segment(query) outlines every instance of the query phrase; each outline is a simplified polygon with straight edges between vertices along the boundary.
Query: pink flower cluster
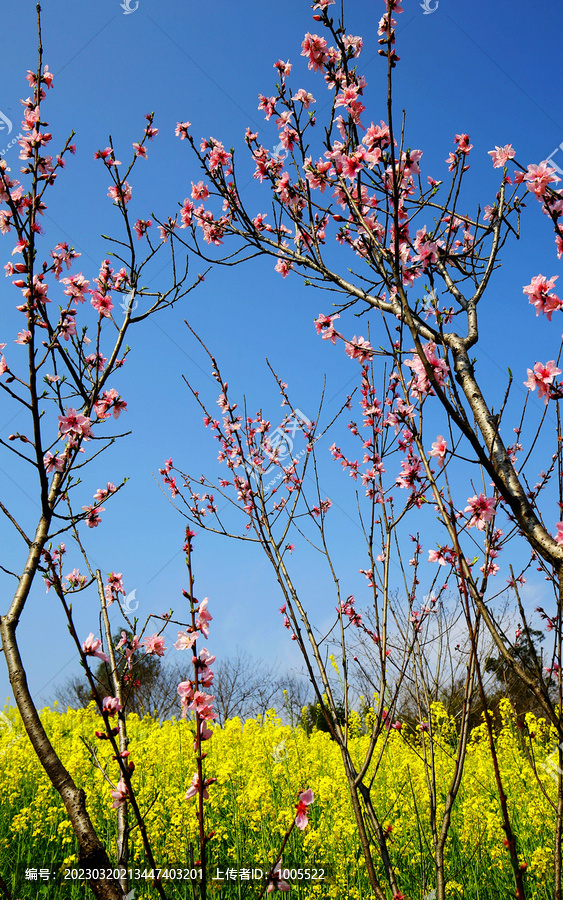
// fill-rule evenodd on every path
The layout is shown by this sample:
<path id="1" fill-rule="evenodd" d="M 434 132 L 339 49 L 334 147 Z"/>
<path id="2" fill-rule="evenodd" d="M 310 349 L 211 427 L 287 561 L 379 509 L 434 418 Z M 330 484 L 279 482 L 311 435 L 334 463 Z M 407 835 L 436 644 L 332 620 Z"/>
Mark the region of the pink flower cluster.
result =
<path id="1" fill-rule="evenodd" d="M 485 530 L 487 526 L 493 519 L 495 514 L 496 502 L 495 498 L 487 498 L 482 493 L 467 499 L 468 504 L 464 511 L 471 514 L 468 523 L 468 528 L 475 527 L 481 531 Z"/>
<path id="2" fill-rule="evenodd" d="M 434 392 L 422 360 L 418 354 L 415 354 L 411 360 L 406 360 L 405 365 L 411 368 L 413 372 L 413 378 L 409 386 L 411 391 L 411 395 L 419 399 L 426 394 L 433 395 Z M 446 378 L 449 373 L 449 368 L 445 360 L 437 356 L 436 351 L 436 346 L 433 341 L 429 341 L 423 348 L 424 355 L 429 366 L 432 370 L 436 382 L 440 387 L 444 387 Z"/>
<path id="3" fill-rule="evenodd" d="M 548 403 L 551 393 L 551 389 L 555 376 L 561 374 L 561 370 L 556 365 L 553 359 L 544 364 L 539 362 L 535 363 L 533 370 L 527 369 L 528 379 L 524 383 L 532 392 L 538 387 L 538 395 L 540 399 L 545 397 L 545 403 Z"/>
<path id="4" fill-rule="evenodd" d="M 194 744 L 194 752 L 201 752 L 201 742 L 208 740 L 213 736 L 213 730 L 207 726 L 218 717 L 213 708 L 214 695 L 201 689 L 211 688 L 215 676 L 211 667 L 215 659 L 204 646 L 197 655 L 193 654 L 194 678 L 181 682 L 177 689 L 182 705 L 182 718 L 190 711 L 194 713 L 196 730 L 196 738 Z M 198 636 L 209 636 L 209 622 L 213 619 L 207 609 L 208 597 L 199 603 L 190 597 L 192 612 L 192 625 L 190 629 L 178 632 L 178 640 L 174 646 L 179 650 L 192 649 Z M 200 785 L 200 774 L 196 772 L 184 798 L 190 799 L 196 796 L 202 790 L 204 799 L 208 798 L 207 787 L 214 782 L 214 778 L 205 779 L 204 784 Z M 188 532 L 188 541 L 193 534 Z M 184 590 L 184 595 L 188 598 L 188 594 Z"/>

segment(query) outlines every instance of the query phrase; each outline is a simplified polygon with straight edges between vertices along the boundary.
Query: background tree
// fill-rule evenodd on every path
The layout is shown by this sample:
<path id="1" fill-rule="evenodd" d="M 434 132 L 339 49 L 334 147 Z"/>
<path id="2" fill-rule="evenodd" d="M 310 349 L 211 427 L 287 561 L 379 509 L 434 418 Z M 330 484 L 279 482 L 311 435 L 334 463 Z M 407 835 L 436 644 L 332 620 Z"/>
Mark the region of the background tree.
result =
<path id="1" fill-rule="evenodd" d="M 536 697 L 529 685 L 522 681 L 516 673 L 511 661 L 497 653 L 486 660 L 484 670 L 494 676 L 497 688 L 490 701 L 494 709 L 502 697 L 507 696 L 516 712 L 521 717 L 528 712 L 538 715 L 542 715 L 544 711 L 538 702 Z M 519 667 L 536 681 L 538 666 L 543 670 L 543 653 L 540 644 L 545 640 L 545 634 L 538 629 L 530 628 L 526 639 L 521 643 L 516 640 L 512 653 Z M 556 695 L 556 685 L 552 683 L 548 685 L 555 701 Z"/>
<path id="2" fill-rule="evenodd" d="M 159 657 L 148 655 L 143 651 L 137 650 L 130 656 L 131 670 L 125 657 L 119 660 L 117 668 L 117 676 L 122 684 L 124 712 L 142 715 L 150 715 L 157 719 L 165 719 L 178 714 L 179 702 L 177 691 L 178 683 L 185 679 L 185 666 L 179 661 L 175 664 L 167 663 Z M 87 707 L 95 698 L 88 679 L 72 676 L 54 692 L 54 698 L 62 707 L 81 708 Z M 98 689 L 105 695 L 111 695 L 113 691 L 112 679 L 108 664 L 102 661 L 94 669 L 93 676 Z M 121 638 L 121 633 L 113 634 L 112 640 L 116 646 Z M 133 636 L 129 631 L 127 636 L 130 641 Z"/>

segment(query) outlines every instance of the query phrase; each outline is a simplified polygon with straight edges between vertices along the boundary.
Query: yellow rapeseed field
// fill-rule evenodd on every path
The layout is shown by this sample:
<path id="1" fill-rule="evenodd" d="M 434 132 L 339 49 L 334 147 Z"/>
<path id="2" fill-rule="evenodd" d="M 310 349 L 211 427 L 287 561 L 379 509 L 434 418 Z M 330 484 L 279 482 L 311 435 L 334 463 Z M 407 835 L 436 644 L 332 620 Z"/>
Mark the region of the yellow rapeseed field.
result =
<path id="1" fill-rule="evenodd" d="M 215 726 L 212 740 L 206 743 L 206 775 L 215 777 L 207 804 L 208 830 L 216 832 L 209 845 L 211 878 L 228 870 L 268 869 L 293 818 L 298 793 L 311 787 L 316 798 L 309 810 L 310 825 L 303 833 L 295 829 L 283 855 L 283 867 L 324 870 L 325 879 L 295 887 L 293 896 L 360 899 L 371 897 L 338 748 L 327 733 L 284 725 L 273 710 L 261 720 L 229 720 L 224 727 Z M 68 884 L 43 894 L 23 879 L 26 867 L 46 867 L 59 873 L 77 863 L 75 841 L 62 804 L 44 773 L 12 708 L 4 711 L 14 726 L 0 730 L 0 873 L 20 898 L 43 896 L 88 896 L 87 888 Z M 156 721 L 131 715 L 128 719 L 131 757 L 136 766 L 133 781 L 158 863 L 164 867 L 187 867 L 197 833 L 196 803 L 184 797 L 194 772 L 193 725 L 187 720 Z M 513 895 L 512 879 L 484 725 L 472 732 L 461 789 L 455 806 L 447 849 L 448 897 L 486 900 Z M 553 847 L 555 783 L 547 759 L 556 747 L 555 734 L 545 722 L 528 715 L 525 730 L 516 726 L 507 704 L 497 746 L 514 830 L 518 838 L 520 859 L 527 864 L 526 877 L 530 900 L 549 900 L 553 875 Z M 390 732 L 371 793 L 383 827 L 391 829 L 389 846 L 403 894 L 410 900 L 420 900 L 434 889 L 429 821 L 429 803 L 422 741 L 429 737 L 405 729 Z M 85 789 L 89 814 L 112 856 L 115 833 L 115 814 L 111 809 L 110 787 L 101 770 L 92 764 L 89 744 L 110 777 L 116 780 L 117 767 L 107 743 L 93 737 L 100 720 L 93 707 L 76 711 L 44 710 L 41 717 L 51 741 L 78 785 Z M 457 737 L 454 724 L 437 703 L 433 713 L 439 804 L 443 803 L 453 765 Z M 249 897 L 259 893 L 250 881 L 220 881 L 211 879 L 212 896 Z M 352 714 L 350 745 L 359 762 L 368 743 L 359 714 Z M 132 831 L 132 867 L 147 866 L 138 827 Z M 137 898 L 153 896 L 140 883 Z M 174 886 L 174 898 L 186 887 Z"/>

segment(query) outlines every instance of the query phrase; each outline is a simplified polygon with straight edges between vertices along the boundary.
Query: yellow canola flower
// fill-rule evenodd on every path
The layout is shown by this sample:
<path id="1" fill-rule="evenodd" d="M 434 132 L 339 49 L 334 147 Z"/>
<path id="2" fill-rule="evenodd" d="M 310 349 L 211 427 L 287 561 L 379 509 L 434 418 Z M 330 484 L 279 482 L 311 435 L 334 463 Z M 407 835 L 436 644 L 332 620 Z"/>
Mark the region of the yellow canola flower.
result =
<path id="1" fill-rule="evenodd" d="M 328 733 L 284 725 L 274 709 L 262 717 L 244 723 L 236 718 L 213 727 L 213 737 L 206 744 L 206 776 L 216 778 L 205 805 L 207 830 L 216 832 L 208 847 L 211 863 L 263 867 L 274 859 L 285 833 L 293 821 L 298 794 L 310 788 L 315 794 L 306 831 L 294 829 L 284 853 L 284 865 L 326 869 L 331 879 L 308 888 L 307 897 L 368 899 L 371 895 L 340 751 Z M 132 780 L 140 809 L 146 811 L 146 826 L 156 859 L 162 865 L 186 865 L 197 842 L 196 802 L 184 799 L 195 770 L 193 723 L 180 719 L 161 722 L 133 715 L 128 718 L 129 749 L 136 768 Z M 367 774 L 373 806 L 384 829 L 390 828 L 388 849 L 405 896 L 420 897 L 431 870 L 430 809 L 423 746 L 429 761 L 430 735 L 403 730 L 386 732 L 379 738 Z M 35 755 L 14 709 L 3 711 L 13 726 L 0 732 L 0 871 L 9 871 L 9 858 L 34 859 L 38 866 L 56 859 L 57 867 L 76 864 L 78 847 L 62 804 Z M 530 898 L 549 900 L 549 884 L 553 877 L 553 837 L 556 816 L 549 800 L 555 801 L 557 787 L 549 771 L 542 768 L 557 746 L 555 731 L 542 720 L 530 715 L 518 727 L 507 705 L 501 706 L 502 728 L 496 739 L 503 781 L 522 860 L 527 862 L 526 876 Z M 471 900 L 479 895 L 470 885 L 493 885 L 491 896 L 510 895 L 511 874 L 485 727 L 481 724 L 472 733 L 446 851 L 447 898 Z M 107 783 L 92 762 L 83 740 L 93 743 L 111 778 L 118 775 L 109 744 L 93 737 L 101 722 L 93 706 L 81 710 L 42 710 L 42 721 L 52 743 L 78 786 L 85 790 L 89 815 L 108 849 L 115 846 L 116 822 Z M 454 766 L 457 735 L 455 722 L 439 704 L 431 705 L 437 792 L 437 813 L 439 822 Z M 360 765 L 370 741 L 369 728 L 375 716 L 364 704 L 364 714 L 352 713 L 349 725 L 349 750 L 356 765 Z M 138 828 L 133 831 L 131 862 L 142 867 L 147 861 Z M 379 879 L 384 880 L 384 873 L 375 847 L 374 861 Z M 529 766 L 533 758 L 542 787 Z"/>

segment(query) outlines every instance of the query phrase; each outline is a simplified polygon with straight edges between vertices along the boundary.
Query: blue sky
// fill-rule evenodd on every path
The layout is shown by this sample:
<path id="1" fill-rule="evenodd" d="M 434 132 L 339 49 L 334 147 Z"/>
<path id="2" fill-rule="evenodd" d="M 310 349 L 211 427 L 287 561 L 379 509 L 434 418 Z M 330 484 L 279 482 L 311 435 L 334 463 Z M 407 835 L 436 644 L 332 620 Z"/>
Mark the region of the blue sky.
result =
<path id="1" fill-rule="evenodd" d="M 299 51 L 304 32 L 317 30 L 309 4 L 300 0 L 205 4 L 141 0 L 135 12 L 126 15 L 118 0 L 91 2 L 48 1 L 43 4 L 43 56 L 56 78 L 43 109 L 58 147 L 74 128 L 77 151 L 48 198 L 46 248 L 66 239 L 84 254 L 77 267 L 91 280 L 108 251 L 99 234 L 116 233 L 117 216 L 107 195 L 108 173 L 92 156 L 112 136 L 118 157 L 127 160 L 132 141 L 140 139 L 146 113 L 154 110 L 159 137 L 149 145 L 149 159 L 135 168 L 133 209 L 140 217 L 172 215 L 200 175 L 186 143 L 174 137 L 176 121 L 190 119 L 195 137 L 213 135 L 236 149 L 250 210 L 267 209 L 267 196 L 252 179 L 242 136 L 249 124 L 273 150 L 278 141 L 274 120 L 266 124 L 257 108 L 258 93 L 273 94 L 276 77 L 272 64 L 279 58 L 293 62 L 292 85 L 313 91 L 320 109 L 329 96 L 320 78 L 308 71 Z M 201 426 L 201 415 L 180 377 L 184 375 L 214 404 L 216 392 L 205 357 L 182 324 L 185 317 L 212 349 L 235 395 L 246 394 L 250 409 L 264 408 L 271 419 L 282 412 L 265 363 L 265 356 L 289 386 L 294 404 L 313 419 L 326 372 L 326 418 L 337 409 L 358 373 L 356 364 L 314 335 L 313 318 L 330 310 L 331 297 L 307 290 L 297 278 L 280 279 L 267 259 L 233 269 L 215 268 L 183 304 L 138 327 L 129 340 L 132 351 L 115 384 L 129 404 L 119 424 L 131 432 L 84 481 L 85 503 L 101 482 L 131 479 L 107 509 L 102 526 L 85 534 L 93 565 L 123 573 L 126 590 L 136 590 L 140 616 L 177 607 L 187 578 L 181 548 L 184 523 L 158 488 L 158 469 L 169 456 L 189 473 L 215 472 L 215 444 Z M 397 31 L 395 118 L 406 108 L 408 145 L 424 150 L 423 173 L 446 179 L 445 157 L 453 147 L 454 133 L 468 132 L 474 145 L 466 191 L 468 208 L 493 202 L 499 180 L 486 151 L 511 141 L 524 164 L 545 160 L 563 141 L 560 56 L 561 20 L 543 11 L 539 30 L 537 3 L 440 0 L 434 12 L 425 15 L 419 3 L 406 0 Z M 560 323 L 536 320 L 521 291 L 539 271 L 548 277 L 560 272 L 548 223 L 532 199 L 523 218 L 522 241 L 507 246 L 484 308 L 478 364 L 490 391 L 501 391 L 507 365 L 514 370 L 517 396 L 524 399 L 526 367 L 556 356 Z M 214 620 L 210 645 L 218 657 L 232 655 L 237 647 L 289 667 L 300 664 L 277 610 L 281 600 L 266 559 L 254 548 L 199 534 L 195 558 L 198 592 L 209 597 Z M 39 704 L 49 702 L 54 685 L 80 669 L 56 599 L 37 583 L 18 629 L 31 688 Z M 26 0 L 5 0 L 2 13 L 0 111 L 14 128 L 0 130 L 0 150 L 15 171 L 19 165 L 15 148 L 5 149 L 18 130 L 21 98 L 29 94 L 25 71 L 36 67 L 35 4 Z M 385 119 L 385 66 L 377 54 L 377 22 L 385 8 L 379 0 L 347 1 L 347 31 L 365 37 L 360 67 L 368 82 L 366 119 Z M 30 528 L 36 513 L 33 485 L 8 453 L 0 453 L 2 497 Z M 333 602 L 316 560 L 304 550 L 293 557 L 298 579 L 320 624 L 329 620 Z M 343 578 L 356 590 L 358 568 L 365 563 L 351 519 L 339 513 L 332 528 Z M 7 279 L 2 285 L 1 340 L 9 344 L 20 326 L 13 289 Z M 97 601 L 92 590 L 76 597 L 74 608 L 80 634 L 97 630 Z M 323 472 L 327 491 L 353 512 L 353 494 L 335 466 Z M 1 434 L 26 430 L 23 415 L 0 400 Z M 11 565 L 23 560 L 22 547 L 3 521 L 2 548 Z M 169 272 L 162 261 L 149 272 L 151 287 L 165 288 Z M 349 311 L 341 320 L 350 335 L 364 328 Z M 0 666 L 0 698 L 11 696 L 7 674 Z M 529 603 L 542 596 L 543 582 L 528 585 Z M 3 575 L 2 612 L 6 608 L 11 581 Z M 11 251 L 10 238 L 0 242 L 4 264 Z M 195 275 L 205 267 L 194 258 L 191 271 Z M 563 170 L 563 149 L 553 159 Z M 69 554 L 69 570 L 80 563 Z"/>

